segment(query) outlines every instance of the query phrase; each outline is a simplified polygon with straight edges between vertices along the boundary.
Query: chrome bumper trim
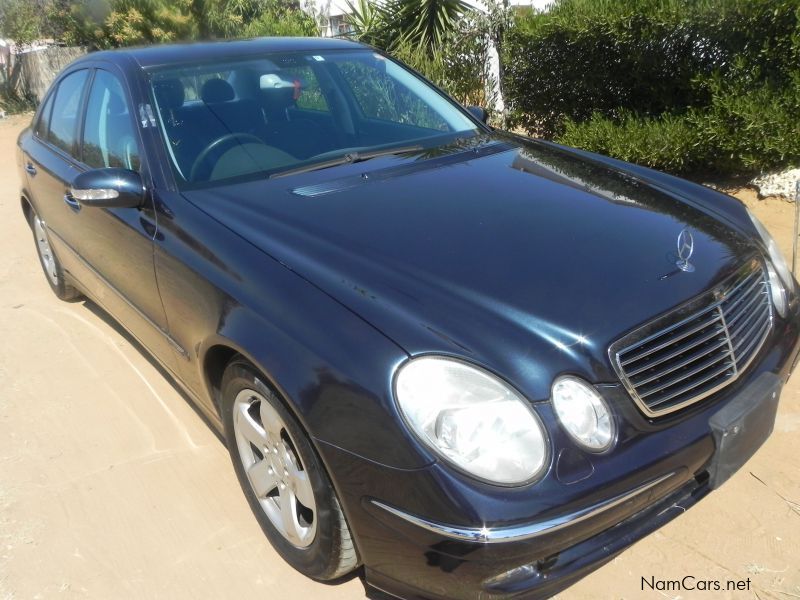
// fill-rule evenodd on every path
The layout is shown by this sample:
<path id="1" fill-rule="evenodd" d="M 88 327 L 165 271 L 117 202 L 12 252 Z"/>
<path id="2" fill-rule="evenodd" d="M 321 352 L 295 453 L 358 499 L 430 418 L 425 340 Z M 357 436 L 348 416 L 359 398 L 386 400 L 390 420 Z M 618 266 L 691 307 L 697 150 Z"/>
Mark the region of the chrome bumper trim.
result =
<path id="1" fill-rule="evenodd" d="M 476 542 L 490 544 L 524 541 L 557 531 L 574 524 L 594 517 L 648 491 L 675 476 L 677 472 L 672 472 L 618 496 L 611 498 L 593 506 L 540 522 L 501 528 L 492 528 L 486 527 L 474 528 L 462 527 L 434 522 L 418 516 L 412 515 L 374 499 L 370 500 L 372 504 L 410 523 L 451 539 L 468 542 Z"/>

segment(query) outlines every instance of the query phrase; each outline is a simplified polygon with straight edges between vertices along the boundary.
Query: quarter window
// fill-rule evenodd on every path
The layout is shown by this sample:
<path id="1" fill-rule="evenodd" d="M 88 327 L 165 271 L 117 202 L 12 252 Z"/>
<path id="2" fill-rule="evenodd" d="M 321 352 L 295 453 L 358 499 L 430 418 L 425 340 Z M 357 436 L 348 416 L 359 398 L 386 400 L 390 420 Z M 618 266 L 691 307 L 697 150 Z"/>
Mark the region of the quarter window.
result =
<path id="1" fill-rule="evenodd" d="M 139 151 L 132 118 L 124 91 L 118 78 L 107 71 L 97 69 L 92 85 L 87 105 L 83 139 L 83 162 L 92 168 L 119 167 L 138 171 L 140 165 Z"/>
<path id="2" fill-rule="evenodd" d="M 298 109 L 329 112 L 327 102 L 323 94 L 318 80 L 312 69 L 306 66 L 287 68 L 283 70 L 283 77 L 300 86 L 295 95 L 295 104 Z"/>
<path id="3" fill-rule="evenodd" d="M 385 70 L 379 70 L 375 65 L 365 61 L 342 61 L 339 65 L 339 71 L 349 86 L 365 117 L 369 119 L 376 119 L 441 131 L 449 131 L 450 127 L 440 114 L 434 110 L 425 99 L 405 85 L 403 80 L 412 81 L 407 75 L 401 79 L 396 76 L 403 73 L 395 68 L 394 76 Z"/>
<path id="4" fill-rule="evenodd" d="M 52 110 L 53 99 L 56 94 L 52 93 L 48 96 L 47 100 L 40 113 L 39 119 L 36 125 L 35 134 L 42 139 L 46 139 L 48 132 L 50 119 L 50 115 Z"/>
<path id="5" fill-rule="evenodd" d="M 61 81 L 56 92 L 49 126 L 48 141 L 71 155 L 75 146 L 79 112 L 83 91 L 86 83 L 88 71 L 84 69 L 70 74 Z"/>

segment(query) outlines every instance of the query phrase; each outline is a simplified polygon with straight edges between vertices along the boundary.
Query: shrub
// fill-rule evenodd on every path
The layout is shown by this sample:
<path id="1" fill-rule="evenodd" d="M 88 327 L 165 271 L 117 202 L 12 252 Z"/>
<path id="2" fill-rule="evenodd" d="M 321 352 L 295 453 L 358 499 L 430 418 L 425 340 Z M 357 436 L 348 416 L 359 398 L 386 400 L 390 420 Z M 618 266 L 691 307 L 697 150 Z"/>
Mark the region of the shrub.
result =
<path id="1" fill-rule="evenodd" d="M 620 119 L 611 119 L 597 112 L 587 121 L 566 120 L 564 133 L 557 138 L 561 143 L 616 157 L 631 162 L 674 173 L 707 175 L 713 172 L 720 174 L 744 174 L 800 163 L 800 73 L 796 83 L 778 90 L 770 87 L 747 91 L 723 88 L 715 89 L 710 107 L 692 109 L 680 116 L 665 114 L 659 117 L 641 118 L 628 113 Z"/>
<path id="2" fill-rule="evenodd" d="M 707 141 L 708 149 L 706 160 L 719 170 L 743 172 L 768 170 L 790 164 L 800 164 L 800 71 L 795 71 L 788 83 L 779 86 L 767 83 L 750 89 L 738 82 L 727 82 L 720 79 L 712 84 L 712 102 L 708 108 L 695 111 L 689 116 L 698 136 Z"/>
<path id="3" fill-rule="evenodd" d="M 700 45 L 697 33 L 687 26 L 686 12 L 693 0 L 570 0 L 558 2 L 549 13 L 523 13 L 508 33 L 504 51 L 506 100 L 509 105 L 511 122 L 548 138 L 559 132 L 566 117 L 582 122 L 597 112 L 609 117 L 619 117 L 627 110 L 644 115 L 656 115 L 678 106 L 688 106 L 699 101 L 693 80 L 698 73 L 711 72 L 714 53 L 694 53 L 693 48 Z"/>
<path id="4" fill-rule="evenodd" d="M 596 112 L 587 121 L 580 123 L 570 120 L 566 122 L 565 133 L 558 138 L 560 143 L 619 158 L 623 160 L 662 170 L 674 172 L 692 172 L 702 165 L 698 163 L 698 156 L 705 154 L 706 150 L 703 146 L 703 140 L 687 118 L 667 115 L 661 118 L 641 118 L 628 113 L 619 120 L 613 120 Z"/>
<path id="5" fill-rule="evenodd" d="M 35 109 L 35 104 L 31 99 L 23 97 L 6 88 L 2 88 L 0 91 L 0 109 L 8 114 L 14 114 L 27 112 Z"/>
<path id="6" fill-rule="evenodd" d="M 798 110 L 800 47 L 800 4 L 795 0 L 558 0 L 549 13 L 518 13 L 515 27 L 508 32 L 503 55 L 506 66 L 504 84 L 511 123 L 532 133 L 671 171 L 686 172 L 715 169 L 729 172 L 767 168 L 798 160 Z"/>

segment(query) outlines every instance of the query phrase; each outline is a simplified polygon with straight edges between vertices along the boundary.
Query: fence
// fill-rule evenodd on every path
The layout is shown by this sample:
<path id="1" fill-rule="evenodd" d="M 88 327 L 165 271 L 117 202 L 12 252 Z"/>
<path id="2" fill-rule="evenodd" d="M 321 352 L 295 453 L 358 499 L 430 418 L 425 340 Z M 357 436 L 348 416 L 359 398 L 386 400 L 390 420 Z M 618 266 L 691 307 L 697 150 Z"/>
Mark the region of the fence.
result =
<path id="1" fill-rule="evenodd" d="M 71 62 L 87 52 L 86 48 L 80 47 L 68 47 L 53 46 L 42 49 L 13 54 L 5 85 L 4 93 L 29 100 L 36 104 L 42 100 L 50 84 L 60 71 Z"/>

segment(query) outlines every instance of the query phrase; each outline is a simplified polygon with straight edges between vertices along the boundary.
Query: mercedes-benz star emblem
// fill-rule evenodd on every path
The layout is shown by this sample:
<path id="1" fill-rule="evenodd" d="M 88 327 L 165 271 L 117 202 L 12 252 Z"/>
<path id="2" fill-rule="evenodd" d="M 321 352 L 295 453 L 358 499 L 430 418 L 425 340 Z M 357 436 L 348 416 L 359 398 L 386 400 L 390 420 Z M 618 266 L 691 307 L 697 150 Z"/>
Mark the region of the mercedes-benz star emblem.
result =
<path id="1" fill-rule="evenodd" d="M 688 228 L 684 228 L 679 234 L 677 240 L 677 254 L 678 258 L 676 265 L 679 269 L 685 272 L 693 272 L 695 269 L 693 265 L 689 262 L 694 250 L 694 242 L 692 234 Z"/>

